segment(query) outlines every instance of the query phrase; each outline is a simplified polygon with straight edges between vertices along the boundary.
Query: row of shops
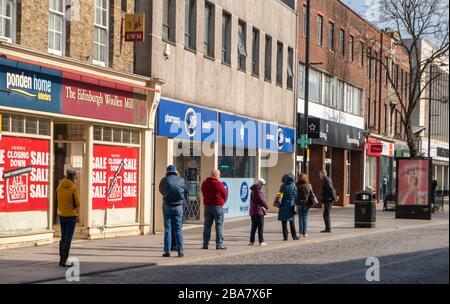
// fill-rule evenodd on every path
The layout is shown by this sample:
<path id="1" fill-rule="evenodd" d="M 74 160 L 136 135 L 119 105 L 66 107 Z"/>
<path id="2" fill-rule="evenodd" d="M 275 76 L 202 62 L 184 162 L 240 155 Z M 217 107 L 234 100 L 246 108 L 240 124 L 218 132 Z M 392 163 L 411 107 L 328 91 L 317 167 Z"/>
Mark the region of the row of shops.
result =
<path id="1" fill-rule="evenodd" d="M 69 166 L 77 171 L 77 188 L 80 195 L 81 205 L 75 237 L 91 239 L 152 233 L 162 230 L 162 202 L 156 186 L 165 173 L 166 165 L 175 164 L 189 186 L 189 200 L 185 221 L 199 223 L 202 219 L 202 205 L 200 201 L 200 184 L 215 167 L 221 169 L 223 180 L 230 194 L 225 207 L 226 218 L 248 215 L 251 185 L 261 176 L 268 181 L 267 196 L 277 191 L 283 175 L 294 170 L 294 156 L 295 133 L 293 128 L 212 109 L 195 106 L 184 102 L 161 97 L 159 83 L 146 78 L 80 64 L 71 67 L 69 62 L 64 65 L 31 56 L 23 58 L 8 56 L 0 59 L 0 248 L 27 243 L 50 243 L 59 234 L 55 189 Z"/>

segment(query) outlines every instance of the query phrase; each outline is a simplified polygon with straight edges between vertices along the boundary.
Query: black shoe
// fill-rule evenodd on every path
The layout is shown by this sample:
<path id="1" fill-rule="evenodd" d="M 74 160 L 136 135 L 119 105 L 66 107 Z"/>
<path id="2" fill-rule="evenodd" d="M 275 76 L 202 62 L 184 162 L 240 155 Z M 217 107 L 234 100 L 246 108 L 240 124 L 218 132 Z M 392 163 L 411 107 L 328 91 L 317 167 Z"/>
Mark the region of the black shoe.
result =
<path id="1" fill-rule="evenodd" d="M 331 233 L 331 230 L 323 230 L 321 231 L 319 232 L 321 233 Z"/>
<path id="2" fill-rule="evenodd" d="M 288 241 L 288 239 L 287 238 L 283 238 L 283 241 Z"/>
<path id="3" fill-rule="evenodd" d="M 208 246 L 204 245 L 201 249 L 206 250 L 208 249 Z"/>
<path id="4" fill-rule="evenodd" d="M 293 237 L 293 240 L 299 240 L 299 238 L 300 237 L 297 236 Z"/>
<path id="5" fill-rule="evenodd" d="M 226 247 L 222 245 L 223 246 L 216 246 L 216 250 L 227 250 L 227 247 Z"/>
<path id="6" fill-rule="evenodd" d="M 183 258 L 184 257 L 184 253 L 182 252 L 178 252 L 178 257 Z"/>
<path id="7" fill-rule="evenodd" d="M 171 253 L 170 255 L 170 252 L 166 252 L 161 256 L 166 257 L 170 257 Z"/>

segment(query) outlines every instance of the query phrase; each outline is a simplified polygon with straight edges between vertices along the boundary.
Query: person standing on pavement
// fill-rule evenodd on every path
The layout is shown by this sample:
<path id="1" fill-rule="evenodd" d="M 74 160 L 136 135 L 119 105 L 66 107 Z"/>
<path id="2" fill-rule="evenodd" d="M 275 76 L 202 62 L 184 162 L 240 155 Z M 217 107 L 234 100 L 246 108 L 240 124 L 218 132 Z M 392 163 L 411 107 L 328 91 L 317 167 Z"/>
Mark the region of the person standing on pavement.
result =
<path id="1" fill-rule="evenodd" d="M 69 168 L 66 172 L 66 176 L 59 184 L 56 190 L 57 202 L 57 216 L 58 214 L 61 230 L 61 238 L 59 244 L 59 254 L 60 258 L 59 265 L 61 267 L 71 267 L 72 265 L 66 263 L 69 255 L 71 244 L 76 225 L 77 218 L 79 215 L 80 201 L 75 182 L 77 177 L 75 169 Z"/>
<path id="2" fill-rule="evenodd" d="M 211 172 L 211 176 L 204 181 L 201 186 L 201 190 L 204 201 L 204 216 L 203 245 L 202 249 L 208 249 L 211 233 L 212 224 L 215 222 L 216 238 L 216 250 L 225 250 L 227 249 L 223 244 L 224 217 L 223 208 L 228 196 L 226 189 L 220 180 L 220 171 L 216 169 Z"/>
<path id="3" fill-rule="evenodd" d="M 174 225 L 172 225 L 172 233 L 171 250 L 172 252 L 177 251 L 176 240 L 177 233 L 176 226 Z M 186 186 L 184 197 L 185 198 L 183 204 L 183 213 L 182 226 L 184 222 L 184 215 L 186 212 L 188 204 L 188 199 L 189 193 L 187 188 Z"/>
<path id="4" fill-rule="evenodd" d="M 256 231 L 258 231 L 258 238 L 260 246 L 268 246 L 264 241 L 263 233 L 264 229 L 264 218 L 267 213 L 268 206 L 266 201 L 262 190 L 266 183 L 264 179 L 260 178 L 250 189 L 251 190 L 250 207 L 249 214 L 251 218 L 251 226 L 250 241 L 249 245 L 253 246 L 255 242 Z"/>
<path id="5" fill-rule="evenodd" d="M 310 205 L 309 207 L 308 202 L 309 198 L 313 191 L 307 175 L 303 173 L 299 175 L 296 185 L 298 194 L 296 203 L 297 207 L 297 211 L 299 220 L 299 233 L 305 237 L 307 237 L 308 225 L 308 216 Z"/>
<path id="6" fill-rule="evenodd" d="M 321 190 L 321 200 L 323 207 L 323 216 L 325 225 L 325 229 L 320 233 L 331 233 L 331 223 L 330 214 L 333 203 L 339 200 L 339 197 L 337 196 L 331 180 L 327 175 L 327 171 L 323 169 L 319 172 L 319 176 L 322 181 Z"/>
<path id="7" fill-rule="evenodd" d="M 288 241 L 288 230 L 287 223 L 289 222 L 291 233 L 293 240 L 297 240 L 299 239 L 296 234 L 294 218 L 295 214 L 295 202 L 297 198 L 297 189 L 294 183 L 295 177 L 291 174 L 287 174 L 282 178 L 283 183 L 279 191 L 282 195 L 281 202 L 278 213 L 278 220 L 282 222 L 283 241 Z"/>
<path id="8" fill-rule="evenodd" d="M 183 238 L 182 232 L 183 210 L 183 206 L 185 199 L 186 187 L 184 179 L 178 175 L 176 166 L 171 165 L 167 167 L 166 176 L 160 181 L 159 188 L 160 192 L 163 196 L 164 233 L 164 250 L 163 257 L 170 257 L 170 253 L 172 242 L 172 226 L 175 226 L 176 242 L 176 249 L 180 258 L 184 257 Z"/>

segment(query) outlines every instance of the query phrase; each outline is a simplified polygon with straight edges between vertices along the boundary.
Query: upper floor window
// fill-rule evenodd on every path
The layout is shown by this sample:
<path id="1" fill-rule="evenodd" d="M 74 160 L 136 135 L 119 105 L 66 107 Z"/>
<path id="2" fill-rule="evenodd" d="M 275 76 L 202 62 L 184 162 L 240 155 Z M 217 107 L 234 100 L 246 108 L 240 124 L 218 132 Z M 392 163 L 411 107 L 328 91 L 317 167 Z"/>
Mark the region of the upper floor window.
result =
<path id="1" fill-rule="evenodd" d="M 50 0 L 49 9 L 48 35 L 48 52 L 58 55 L 63 55 L 64 51 L 64 16 L 65 0 Z"/>
<path id="2" fill-rule="evenodd" d="M 185 0 L 185 47 L 190 49 L 192 50 L 196 50 L 196 0 Z"/>
<path id="3" fill-rule="evenodd" d="M 176 10 L 175 1 L 177 0 L 164 0 L 163 7 L 163 38 L 164 40 L 169 41 L 175 43 L 175 34 L 176 14 Z"/>
<path id="4" fill-rule="evenodd" d="M 359 44 L 359 51 L 358 49 L 359 55 L 359 66 L 362 67 L 364 66 L 364 43 L 361 41 Z"/>
<path id="5" fill-rule="evenodd" d="M 349 41 L 349 48 L 350 56 L 350 60 L 353 64 L 354 60 L 354 37 L 352 36 L 350 36 Z"/>
<path id="6" fill-rule="evenodd" d="M 246 35 L 247 37 L 246 23 L 240 20 L 238 24 L 238 68 L 244 70 L 246 69 L 247 49 L 247 42 Z"/>
<path id="7" fill-rule="evenodd" d="M 215 43 L 214 45 L 215 30 L 214 23 L 215 25 L 214 19 L 215 21 L 214 12 L 214 8 L 212 4 L 206 1 L 205 6 L 205 17 L 204 21 L 205 23 L 204 51 L 205 55 L 206 55 L 212 58 L 214 57 L 214 49 Z"/>
<path id="8" fill-rule="evenodd" d="M 231 15 L 228 13 L 224 12 L 223 14 L 222 25 L 222 62 L 227 64 L 231 64 Z"/>
<path id="9" fill-rule="evenodd" d="M 265 80 L 271 81 L 272 79 L 272 39 L 270 36 L 266 35 L 265 40 L 265 68 L 264 72 L 265 74 Z"/>
<path id="10" fill-rule="evenodd" d="M 283 83 L 283 43 L 282 43 L 278 41 L 277 44 L 277 65 L 276 82 L 278 85 L 282 85 Z"/>
<path id="11" fill-rule="evenodd" d="M 288 49 L 288 53 L 287 72 L 287 88 L 292 89 L 293 87 L 293 80 L 294 76 L 293 72 L 294 54 L 294 53 L 293 49 L 289 47 Z"/>
<path id="12" fill-rule="evenodd" d="M 14 42 L 15 28 L 15 0 L 0 0 L 0 37 L 10 42 Z"/>
<path id="13" fill-rule="evenodd" d="M 339 43 L 340 55 L 341 57 L 345 57 L 345 30 L 341 29 L 340 28 L 339 39 Z"/>
<path id="14" fill-rule="evenodd" d="M 328 28 L 328 43 L 329 51 L 333 52 L 335 48 L 334 31 L 334 23 L 332 22 L 330 22 Z"/>
<path id="15" fill-rule="evenodd" d="M 252 35 L 252 41 L 253 39 L 252 46 L 252 74 L 255 75 L 259 75 L 259 65 L 260 59 L 259 61 L 260 55 L 260 32 L 257 28 L 253 28 Z"/>
<path id="16" fill-rule="evenodd" d="M 94 64 L 98 64 L 103 66 L 107 66 L 108 58 L 108 15 L 109 17 L 108 8 L 108 0 L 96 0 L 95 2 L 94 15 L 95 13 L 94 22 L 94 51 L 93 60 Z"/>
<path id="17" fill-rule="evenodd" d="M 323 44 L 323 16 L 319 15 L 317 17 L 317 44 L 320 46 L 324 45 Z"/>
<path id="18" fill-rule="evenodd" d="M 307 35 L 307 8 L 304 4 L 303 6 L 302 17 L 302 27 L 303 37 L 306 37 Z"/>

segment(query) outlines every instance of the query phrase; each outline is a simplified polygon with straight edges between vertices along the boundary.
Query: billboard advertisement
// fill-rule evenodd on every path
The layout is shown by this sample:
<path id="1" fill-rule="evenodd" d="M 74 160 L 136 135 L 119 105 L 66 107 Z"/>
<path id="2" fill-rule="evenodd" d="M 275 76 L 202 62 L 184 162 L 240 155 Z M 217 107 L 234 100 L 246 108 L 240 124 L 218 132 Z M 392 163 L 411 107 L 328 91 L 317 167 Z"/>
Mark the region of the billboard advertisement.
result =
<path id="1" fill-rule="evenodd" d="M 49 141 L 45 140 L 3 136 L 0 142 L 0 212 L 48 211 L 48 206 L 49 161 Z"/>
<path id="2" fill-rule="evenodd" d="M 430 174 L 429 160 L 413 159 L 400 159 L 398 163 L 398 205 L 411 205 L 428 206 L 429 202 L 429 192 L 430 182 L 429 178 Z"/>
<path id="3" fill-rule="evenodd" d="M 101 145 L 94 145 L 93 154 L 93 166 L 92 205 L 93 210 L 102 210 L 116 208 L 136 208 L 138 204 L 139 160 L 139 148 L 134 148 L 113 146 Z"/>

